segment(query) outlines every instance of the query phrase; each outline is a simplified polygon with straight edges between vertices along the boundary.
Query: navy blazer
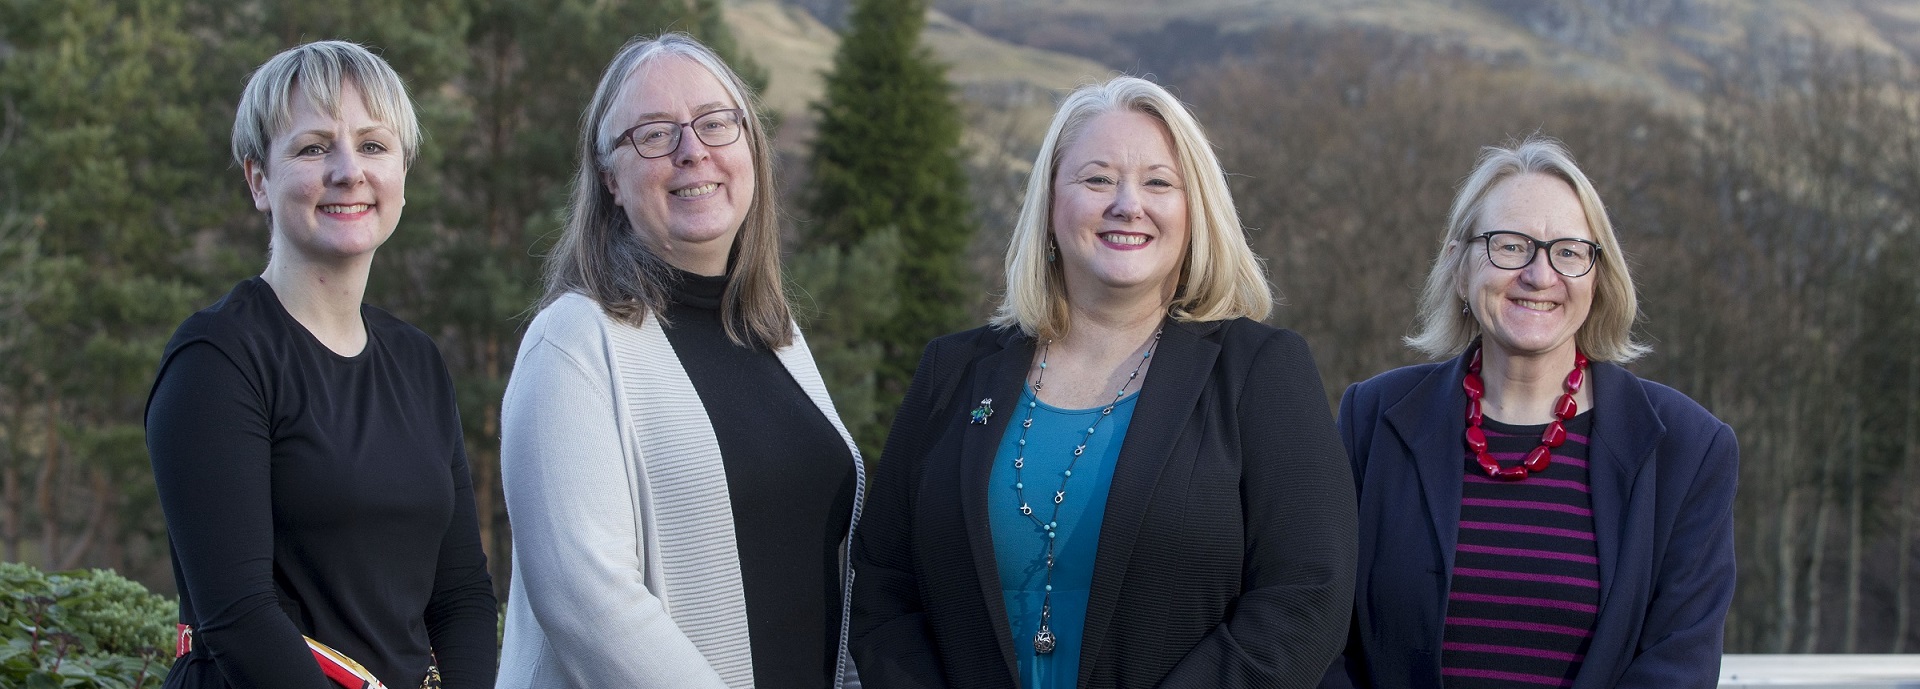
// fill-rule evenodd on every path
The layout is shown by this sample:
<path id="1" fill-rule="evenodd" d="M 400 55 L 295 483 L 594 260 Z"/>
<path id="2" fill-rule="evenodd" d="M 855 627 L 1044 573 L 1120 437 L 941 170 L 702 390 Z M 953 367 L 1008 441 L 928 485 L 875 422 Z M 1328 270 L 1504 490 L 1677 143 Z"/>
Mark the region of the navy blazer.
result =
<path id="1" fill-rule="evenodd" d="M 1617 365 L 1595 362 L 1589 371 L 1595 410 L 1589 457 L 1591 499 L 1600 574 L 1600 605 L 1590 646 L 1573 686 L 1577 689 L 1711 687 L 1717 686 L 1725 617 L 1735 590 L 1732 507 L 1737 475 L 1737 446 L 1733 430 L 1679 391 L 1639 378 Z M 1397 369 L 1348 387 L 1338 420 L 1352 462 L 1361 519 L 1354 624 L 1346 655 L 1331 668 L 1321 687 L 1438 688 L 1445 611 L 1458 533 L 1465 455 L 1465 358 Z"/>
<path id="2" fill-rule="evenodd" d="M 1354 539 L 1354 498 L 1324 389 L 1303 338 L 1247 319 L 1186 324 L 1168 319 L 1117 460 L 1097 549 L 1078 675 L 1080 687 L 1311 687 L 1341 646 L 1350 614 Z M 982 328 L 930 342 L 893 425 L 854 544 L 855 580 L 851 646 L 865 687 L 1016 688 L 1017 669 L 986 510 L 992 463 L 1030 369 L 1035 342 L 1017 332 Z M 983 425 L 968 423 L 968 412 L 990 397 L 1002 408 Z"/>

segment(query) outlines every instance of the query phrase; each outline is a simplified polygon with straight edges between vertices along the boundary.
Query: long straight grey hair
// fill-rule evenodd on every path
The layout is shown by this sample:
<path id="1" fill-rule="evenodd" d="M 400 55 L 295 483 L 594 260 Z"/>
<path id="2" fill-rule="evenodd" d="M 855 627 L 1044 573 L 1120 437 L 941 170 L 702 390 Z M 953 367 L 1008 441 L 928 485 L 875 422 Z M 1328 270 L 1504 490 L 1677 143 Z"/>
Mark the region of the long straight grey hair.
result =
<path id="1" fill-rule="evenodd" d="M 691 59 L 714 75 L 746 114 L 744 144 L 749 145 L 756 187 L 743 224 L 736 235 L 728 260 L 729 278 L 722 297 L 721 315 L 728 338 L 744 346 L 784 347 L 793 341 L 793 323 L 782 280 L 771 150 L 759 103 L 743 80 L 709 48 L 687 34 L 675 32 L 653 38 L 637 37 L 624 45 L 609 64 L 582 118 L 578 148 L 579 164 L 565 227 L 546 263 L 545 292 L 536 307 L 543 309 L 570 291 L 593 298 L 611 318 L 639 326 L 649 315 L 663 319 L 673 273 L 670 265 L 649 247 L 602 181 L 623 123 L 608 123 L 608 115 L 629 77 L 642 66 L 670 56 Z"/>

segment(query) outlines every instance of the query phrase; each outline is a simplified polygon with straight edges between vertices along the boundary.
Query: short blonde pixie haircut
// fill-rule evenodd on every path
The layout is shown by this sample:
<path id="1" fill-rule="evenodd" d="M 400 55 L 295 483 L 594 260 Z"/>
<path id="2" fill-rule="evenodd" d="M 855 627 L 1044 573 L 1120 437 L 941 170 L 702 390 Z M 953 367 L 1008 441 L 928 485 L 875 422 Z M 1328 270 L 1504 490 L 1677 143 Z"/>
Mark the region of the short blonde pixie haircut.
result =
<path id="1" fill-rule="evenodd" d="M 1024 333 L 1045 340 L 1065 336 L 1070 320 L 1062 266 L 1047 260 L 1055 180 L 1064 150 L 1083 137 L 1090 122 L 1102 114 L 1121 111 L 1140 112 L 1167 125 L 1186 186 L 1190 237 L 1169 314 L 1180 321 L 1212 321 L 1243 317 L 1265 319 L 1272 310 L 1273 293 L 1258 259 L 1249 247 L 1220 164 L 1199 124 L 1182 104 L 1161 86 L 1139 78 L 1121 76 L 1097 85 L 1080 86 L 1065 99 L 1053 119 L 1037 155 L 1005 260 L 1007 290 L 991 321 L 996 327 L 1019 327 Z"/>
<path id="2" fill-rule="evenodd" d="M 1481 336 L 1481 325 L 1473 314 L 1463 312 L 1460 292 L 1471 274 L 1474 262 L 1485 257 L 1469 248 L 1473 238 L 1485 229 L 1481 219 L 1489 196 L 1503 181 L 1530 174 L 1546 174 L 1569 184 L 1580 200 L 1592 238 L 1600 247 L 1594 299 L 1589 315 L 1576 334 L 1576 344 L 1591 360 L 1628 363 L 1652 351 L 1649 346 L 1633 341 L 1631 330 L 1638 316 L 1636 292 L 1626 262 L 1601 200 L 1589 180 L 1558 140 L 1534 135 L 1511 147 L 1487 147 L 1455 198 L 1445 234 L 1420 299 L 1418 332 L 1404 339 L 1408 345 L 1434 358 L 1456 357 Z"/>
<path id="3" fill-rule="evenodd" d="M 355 84 L 370 115 L 394 129 L 409 168 L 417 155 L 422 133 L 404 83 L 387 62 L 357 43 L 331 40 L 307 43 L 279 53 L 254 72 L 243 92 L 232 133 L 232 155 L 237 165 L 251 161 L 265 167 L 272 138 L 292 124 L 292 92 L 297 84 L 308 101 L 337 117 L 340 109 L 340 95 L 346 83 Z"/>

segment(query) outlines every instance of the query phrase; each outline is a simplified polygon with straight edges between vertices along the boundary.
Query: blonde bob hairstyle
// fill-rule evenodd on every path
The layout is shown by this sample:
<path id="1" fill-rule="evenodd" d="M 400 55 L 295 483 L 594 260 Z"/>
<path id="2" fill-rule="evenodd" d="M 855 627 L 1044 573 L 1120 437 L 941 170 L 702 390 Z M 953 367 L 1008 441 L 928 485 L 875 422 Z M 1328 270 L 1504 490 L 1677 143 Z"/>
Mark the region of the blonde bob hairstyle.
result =
<path id="1" fill-rule="evenodd" d="M 1141 112 L 1165 124 L 1173 138 L 1174 150 L 1186 187 L 1190 236 L 1169 314 L 1180 321 L 1210 321 L 1243 317 L 1265 319 L 1272 309 L 1273 293 L 1258 259 L 1249 247 L 1220 164 L 1199 124 L 1182 104 L 1161 86 L 1142 79 L 1122 76 L 1097 85 L 1080 86 L 1065 99 L 1053 119 L 1033 165 L 1023 205 L 1015 225 L 1005 263 L 1007 290 L 991 321 L 997 327 L 1017 327 L 1030 336 L 1046 340 L 1065 336 L 1070 326 L 1066 286 L 1060 263 L 1047 261 L 1055 181 L 1064 151 L 1084 135 L 1091 121 L 1103 114 L 1120 111 Z"/>
<path id="2" fill-rule="evenodd" d="M 582 118 L 577 152 L 579 163 L 566 223 L 546 263 L 545 292 L 536 307 L 543 308 L 571 291 L 594 299 L 611 318 L 638 326 L 650 315 L 663 319 L 673 270 L 649 245 L 603 183 L 603 173 L 609 170 L 617 136 L 632 123 L 611 121 L 610 114 L 631 77 L 646 66 L 663 59 L 685 59 L 701 65 L 718 80 L 745 115 L 746 133 L 736 145 L 749 146 L 756 188 L 742 226 L 737 232 L 728 260 L 728 281 L 722 296 L 721 315 L 729 339 L 744 346 L 784 347 L 792 342 L 793 328 L 790 308 L 783 289 L 770 144 L 758 102 L 745 82 L 714 51 L 687 34 L 675 32 L 653 38 L 637 37 L 621 48 L 608 66 Z"/>
<path id="3" fill-rule="evenodd" d="M 232 132 L 231 149 L 235 164 L 255 163 L 265 169 L 273 137 L 293 124 L 292 90 L 298 86 L 306 100 L 338 118 L 345 84 L 355 84 L 370 115 L 394 129 L 409 168 L 420 150 L 421 130 L 403 82 L 387 62 L 357 43 L 332 40 L 307 43 L 281 52 L 253 72 L 242 94 Z"/>
<path id="4" fill-rule="evenodd" d="M 1637 298 L 1628 267 L 1604 207 L 1594 187 L 1557 139 L 1533 135 L 1511 147 L 1486 147 L 1452 203 L 1447 228 L 1420 299 L 1417 332 L 1404 340 L 1409 346 L 1437 359 L 1457 356 L 1481 336 L 1481 327 L 1475 315 L 1463 312 L 1460 294 L 1482 254 L 1469 249 L 1474 237 L 1486 229 L 1481 226 L 1488 197 L 1503 181 L 1530 174 L 1546 174 L 1569 184 L 1580 200 L 1592 238 L 1602 248 L 1595 271 L 1596 285 L 1591 311 L 1575 336 L 1577 345 L 1591 360 L 1628 363 L 1650 352 L 1649 346 L 1633 341 L 1631 330 L 1637 318 Z"/>

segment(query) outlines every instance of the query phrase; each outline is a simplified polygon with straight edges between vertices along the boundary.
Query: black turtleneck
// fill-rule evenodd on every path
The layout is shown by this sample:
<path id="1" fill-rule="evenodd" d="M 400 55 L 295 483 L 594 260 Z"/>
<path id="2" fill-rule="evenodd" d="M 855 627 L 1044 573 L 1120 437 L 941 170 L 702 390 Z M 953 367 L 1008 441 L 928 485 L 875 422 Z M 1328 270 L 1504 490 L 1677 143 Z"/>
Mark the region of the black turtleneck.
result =
<path id="1" fill-rule="evenodd" d="M 830 422 L 795 381 L 770 348 L 740 345 L 727 338 L 719 310 L 726 279 L 679 272 L 667 312 L 666 335 L 694 386 L 711 421 L 723 459 L 732 507 L 748 617 L 756 687 L 814 689 L 831 686 L 836 666 L 842 606 L 839 549 L 849 527 L 855 487 L 851 453 Z"/>

